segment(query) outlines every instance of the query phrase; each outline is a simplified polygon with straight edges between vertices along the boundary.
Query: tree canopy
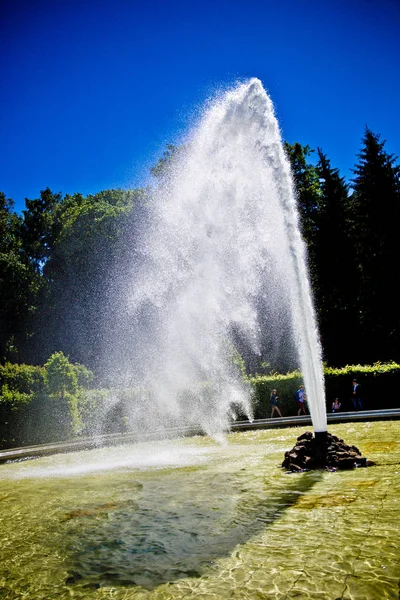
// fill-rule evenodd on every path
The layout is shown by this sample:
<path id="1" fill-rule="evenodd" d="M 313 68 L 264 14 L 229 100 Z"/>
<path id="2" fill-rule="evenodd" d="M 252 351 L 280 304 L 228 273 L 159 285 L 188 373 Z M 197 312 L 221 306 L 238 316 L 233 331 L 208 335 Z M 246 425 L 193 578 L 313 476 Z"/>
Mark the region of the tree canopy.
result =
<path id="1" fill-rule="evenodd" d="M 15 212 L 13 201 L 0 191 L 0 362 L 43 364 L 49 356 L 62 351 L 75 362 L 83 363 L 99 374 L 102 359 L 101 352 L 105 320 L 120 336 L 129 335 L 118 327 L 116 306 L 118 292 L 114 282 L 130 267 L 129 255 L 136 252 L 136 239 L 146 217 L 149 197 L 146 189 L 123 190 L 113 189 L 86 196 L 79 193 L 63 195 L 46 188 L 35 199 L 26 199 L 26 206 L 21 215 Z M 302 234 L 307 246 L 311 280 L 325 361 L 332 366 L 381 360 L 400 360 L 400 328 L 396 287 L 400 252 L 396 236 L 400 207 L 400 170 L 396 157 L 388 153 L 379 135 L 366 128 L 350 181 L 346 181 L 320 147 L 316 152 L 307 145 L 285 143 L 285 150 L 291 165 L 297 196 Z M 151 172 L 159 180 L 165 177 L 182 149 L 170 145 Z M 270 357 L 260 357 L 259 370 Z"/>

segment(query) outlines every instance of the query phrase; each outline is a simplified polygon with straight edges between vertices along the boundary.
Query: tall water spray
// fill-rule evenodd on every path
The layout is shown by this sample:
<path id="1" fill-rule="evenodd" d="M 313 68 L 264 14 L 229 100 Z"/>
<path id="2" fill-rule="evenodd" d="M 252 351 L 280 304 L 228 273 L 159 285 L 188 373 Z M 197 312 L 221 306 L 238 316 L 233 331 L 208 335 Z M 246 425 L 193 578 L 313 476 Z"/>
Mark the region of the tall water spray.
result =
<path id="1" fill-rule="evenodd" d="M 265 326 L 278 343 L 290 345 L 288 337 L 294 342 L 305 384 L 313 425 L 316 432 L 325 432 L 327 425 L 321 351 L 308 278 L 305 246 L 299 230 L 299 220 L 289 163 L 283 149 L 281 137 L 272 102 L 258 79 L 252 79 L 221 96 L 209 106 L 170 166 L 169 172 L 152 195 L 148 222 L 137 244 L 136 253 L 140 258 L 128 293 L 125 311 L 135 323 L 135 339 L 140 348 L 140 363 L 132 366 L 135 382 L 144 388 L 167 424 L 179 419 L 200 425 L 214 436 L 228 424 L 231 407 L 239 407 L 251 417 L 251 389 L 244 381 L 235 362 L 234 340 L 240 338 L 257 354 L 260 350 Z"/>

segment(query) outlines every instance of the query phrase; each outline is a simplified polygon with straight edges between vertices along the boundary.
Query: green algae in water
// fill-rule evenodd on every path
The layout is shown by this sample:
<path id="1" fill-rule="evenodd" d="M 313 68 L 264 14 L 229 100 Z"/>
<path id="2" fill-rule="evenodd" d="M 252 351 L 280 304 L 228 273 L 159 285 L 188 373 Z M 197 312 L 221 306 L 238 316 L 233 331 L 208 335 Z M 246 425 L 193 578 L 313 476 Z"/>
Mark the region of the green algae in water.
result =
<path id="1" fill-rule="evenodd" d="M 397 598 L 399 581 L 400 451 L 396 443 L 400 429 L 398 422 L 334 425 L 329 430 L 358 447 L 365 454 L 368 443 L 383 444 L 386 449 L 382 465 L 382 445 L 370 446 L 368 457 L 379 462 L 373 469 L 336 473 L 321 472 L 287 475 L 279 467 L 284 452 L 303 430 L 297 429 L 237 433 L 227 436 L 227 445 L 219 446 L 205 437 L 178 441 L 171 446 L 188 456 L 192 452 L 191 464 L 141 469 L 132 466 L 79 474 L 66 478 L 61 476 L 39 477 L 37 468 L 62 464 L 63 456 L 31 461 L 30 468 L 36 463 L 35 477 L 28 477 L 28 466 L 6 465 L 0 468 L 1 492 L 0 511 L 1 531 L 0 598 L 12 599 L 25 597 L 31 600 L 50 598 L 142 598 L 152 599 L 193 597 L 238 598 L 342 598 L 346 600 Z M 68 456 L 68 462 L 91 458 L 87 452 Z M 135 453 L 135 447 L 125 447 L 124 453 Z M 206 451 L 196 455 L 196 449 Z"/>

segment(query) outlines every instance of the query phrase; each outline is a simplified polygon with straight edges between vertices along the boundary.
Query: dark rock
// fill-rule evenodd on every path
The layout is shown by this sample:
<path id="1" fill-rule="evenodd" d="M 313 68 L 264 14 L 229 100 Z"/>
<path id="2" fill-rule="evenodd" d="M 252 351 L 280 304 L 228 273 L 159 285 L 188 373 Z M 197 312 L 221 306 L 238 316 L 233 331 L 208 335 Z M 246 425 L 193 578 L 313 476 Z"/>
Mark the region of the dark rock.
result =
<path id="1" fill-rule="evenodd" d="M 312 432 L 308 431 L 299 436 L 297 439 L 298 442 L 302 440 L 313 440 L 314 438 L 314 436 Z"/>
<path id="2" fill-rule="evenodd" d="M 355 462 L 353 458 L 351 457 L 342 457 L 344 456 L 338 458 L 338 469 L 343 470 L 351 469 L 355 467 Z"/>
<path id="3" fill-rule="evenodd" d="M 305 456 L 307 452 L 307 447 L 304 445 L 296 445 L 293 450 L 293 452 L 295 452 L 297 456 Z"/>
<path id="4" fill-rule="evenodd" d="M 290 464 L 289 467 L 291 471 L 296 472 L 302 472 L 304 469 L 300 466 L 296 464 Z"/>
<path id="5" fill-rule="evenodd" d="M 308 431 L 299 436 L 295 446 L 290 450 L 285 452 L 285 458 L 282 464 L 282 467 L 295 472 L 299 472 L 312 469 L 351 469 L 357 467 L 364 467 L 373 465 L 372 461 L 368 461 L 355 446 L 349 446 L 341 439 L 336 436 L 327 433 L 325 439 L 319 436 L 315 438 L 312 432 Z"/>
<path id="6" fill-rule="evenodd" d="M 354 446 L 350 446 L 350 450 L 351 450 L 358 454 L 362 454 L 361 453 L 358 448 Z"/>

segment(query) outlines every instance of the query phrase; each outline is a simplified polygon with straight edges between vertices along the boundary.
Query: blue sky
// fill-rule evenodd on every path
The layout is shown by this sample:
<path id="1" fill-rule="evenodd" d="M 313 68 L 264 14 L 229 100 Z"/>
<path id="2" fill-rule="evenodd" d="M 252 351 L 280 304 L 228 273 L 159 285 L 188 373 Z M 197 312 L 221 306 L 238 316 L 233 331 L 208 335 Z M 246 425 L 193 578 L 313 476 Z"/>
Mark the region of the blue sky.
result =
<path id="1" fill-rule="evenodd" d="M 34 198 L 48 185 L 55 192 L 87 194 L 113 187 L 139 186 L 168 143 L 175 141 L 192 120 L 199 107 L 212 94 L 242 78 L 259 77 L 272 98 L 285 140 L 322 148 L 346 177 L 357 158 L 365 125 L 382 134 L 389 151 L 400 155 L 399 95 L 400 3 L 396 0 L 277 0 L 219 1 L 53 0 L 3 0 L 0 5 L 0 30 L 2 42 L 0 61 L 1 106 L 0 121 L 2 156 L 0 163 L 0 189 L 13 199 L 17 210 L 23 210 L 25 197 Z"/>

